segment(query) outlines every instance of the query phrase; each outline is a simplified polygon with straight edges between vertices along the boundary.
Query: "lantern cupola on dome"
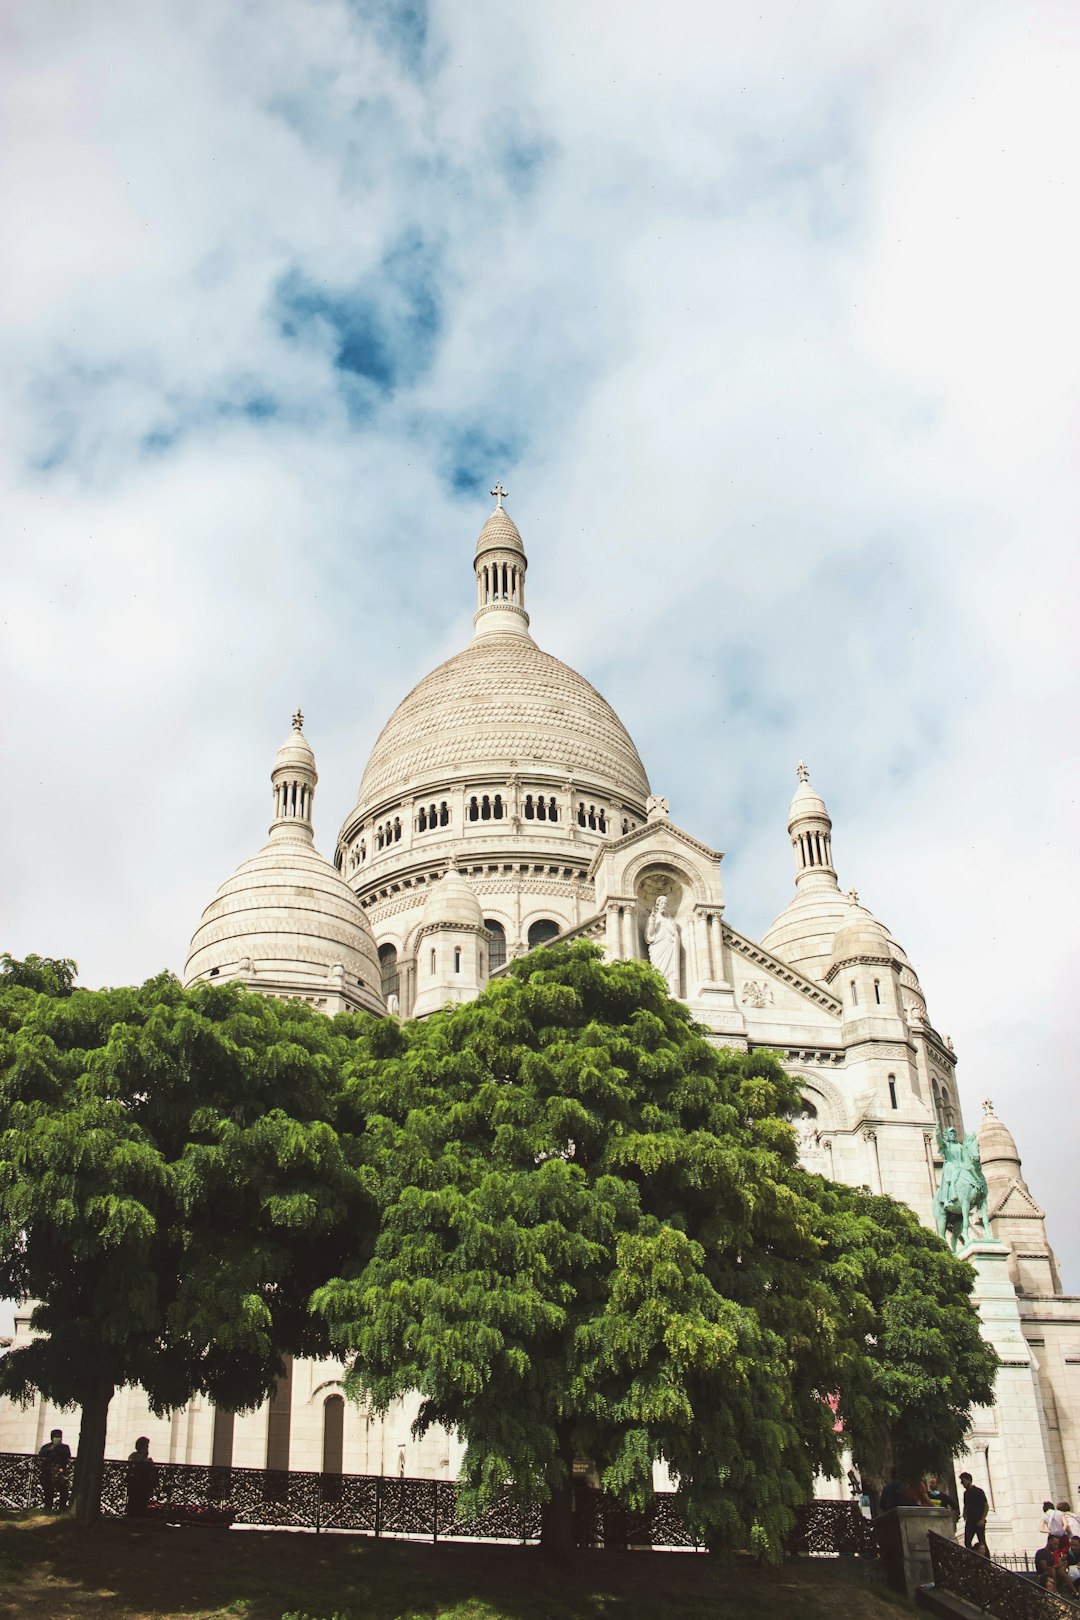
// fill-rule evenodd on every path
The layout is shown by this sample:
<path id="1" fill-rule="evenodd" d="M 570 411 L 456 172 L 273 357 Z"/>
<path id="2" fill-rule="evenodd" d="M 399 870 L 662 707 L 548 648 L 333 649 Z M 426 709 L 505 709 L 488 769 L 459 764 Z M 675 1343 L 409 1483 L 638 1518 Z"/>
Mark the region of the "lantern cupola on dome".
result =
<path id="1" fill-rule="evenodd" d="M 520 532 L 501 503 L 508 492 L 497 482 L 491 493 L 496 499 L 496 507 L 485 523 L 477 540 L 474 562 L 477 591 L 477 609 L 474 617 L 475 637 L 505 633 L 528 637 L 529 617 L 523 605 L 527 560 Z"/>

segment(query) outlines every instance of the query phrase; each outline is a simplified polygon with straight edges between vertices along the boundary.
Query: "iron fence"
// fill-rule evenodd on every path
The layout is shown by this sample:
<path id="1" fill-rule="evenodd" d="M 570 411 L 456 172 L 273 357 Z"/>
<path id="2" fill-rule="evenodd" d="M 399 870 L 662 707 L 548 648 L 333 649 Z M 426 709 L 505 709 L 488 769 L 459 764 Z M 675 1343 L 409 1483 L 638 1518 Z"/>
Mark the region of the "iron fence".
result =
<path id="1" fill-rule="evenodd" d="M 956 1543 L 930 1532 L 929 1541 L 935 1586 L 964 1599 L 1001 1620 L 1056 1620 L 1057 1616 L 1076 1615 L 1076 1606 L 1070 1600 L 1045 1591 L 1029 1577 L 1004 1568 Z"/>
<path id="2" fill-rule="evenodd" d="M 540 1505 L 521 1506 L 508 1490 L 478 1514 L 467 1511 L 456 1481 L 165 1463 L 158 1464 L 154 1495 L 156 1517 L 183 1519 L 187 1514 L 213 1524 L 216 1509 L 221 1521 L 255 1527 L 355 1532 L 380 1536 L 526 1543 L 540 1540 Z M 605 1494 L 575 1481 L 574 1498 L 575 1537 L 579 1545 L 695 1551 L 703 1548 L 686 1523 L 677 1493 L 657 1493 L 645 1513 L 631 1513 Z M 855 1502 L 819 1501 L 800 1509 L 787 1549 L 791 1555 L 876 1557 L 874 1530 Z M 33 1455 L 0 1453 L 0 1506 L 11 1511 L 44 1506 L 40 1469 Z M 113 1517 L 126 1515 L 128 1463 L 109 1459 L 104 1464 L 102 1514 Z"/>

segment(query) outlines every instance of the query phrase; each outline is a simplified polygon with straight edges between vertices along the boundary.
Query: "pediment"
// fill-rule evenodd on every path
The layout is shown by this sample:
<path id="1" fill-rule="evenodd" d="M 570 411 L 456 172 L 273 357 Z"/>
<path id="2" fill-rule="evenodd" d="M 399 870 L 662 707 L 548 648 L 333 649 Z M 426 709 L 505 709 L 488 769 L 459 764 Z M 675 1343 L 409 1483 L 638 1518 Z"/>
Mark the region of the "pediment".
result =
<path id="1" fill-rule="evenodd" d="M 842 1003 L 826 987 L 808 978 L 797 970 L 789 966 L 725 922 L 723 926 L 723 937 L 725 945 L 753 966 L 756 971 L 752 983 L 767 985 L 772 980 L 794 990 L 816 1006 L 825 1010 L 838 1019 L 842 1016 Z"/>
<path id="2" fill-rule="evenodd" d="M 1045 1219 L 1045 1214 L 1027 1189 L 1014 1179 L 1010 1182 L 1003 1195 L 990 1209 L 990 1220 L 998 1218 Z"/>
<path id="3" fill-rule="evenodd" d="M 659 849 L 682 848 L 698 857 L 717 864 L 723 859 L 723 854 L 695 838 L 669 819 L 661 818 L 643 824 L 599 847 L 590 864 L 587 876 L 594 879 L 600 867 L 612 858 L 628 853 L 640 845 L 654 845 Z"/>

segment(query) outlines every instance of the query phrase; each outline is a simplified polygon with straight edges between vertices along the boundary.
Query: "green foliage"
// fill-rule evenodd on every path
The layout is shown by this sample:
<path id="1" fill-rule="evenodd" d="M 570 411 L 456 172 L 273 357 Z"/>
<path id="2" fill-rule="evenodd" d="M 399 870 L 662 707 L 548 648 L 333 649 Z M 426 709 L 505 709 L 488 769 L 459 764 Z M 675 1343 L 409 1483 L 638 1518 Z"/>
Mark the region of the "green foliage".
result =
<path id="1" fill-rule="evenodd" d="M 940 1321 L 955 1345 L 955 1317 L 965 1332 L 946 1406 L 972 1385 L 967 1350 L 983 1355 L 961 1276 L 937 1239 L 887 1201 L 828 1186 L 798 1169 L 789 1117 L 799 1104 L 795 1085 L 769 1053 L 742 1054 L 710 1045 L 648 967 L 631 961 L 603 965 L 592 946 L 549 947 L 517 963 L 476 1002 L 395 1031 L 356 1063 L 350 1090 L 384 1211 L 374 1255 L 360 1274 L 331 1282 L 315 1296 L 342 1353 L 353 1352 L 349 1387 L 382 1410 L 409 1388 L 423 1391 L 420 1430 L 437 1421 L 459 1430 L 466 1442 L 464 1478 L 480 1501 L 509 1480 L 521 1498 L 566 1502 L 568 1469 L 576 1456 L 598 1463 L 606 1487 L 632 1509 L 648 1501 L 655 1457 L 669 1463 L 693 1525 L 716 1548 L 750 1545 L 775 1558 L 816 1470 L 836 1472 L 838 1444 L 828 1398 L 839 1390 L 862 1438 L 874 1409 L 915 1432 L 913 1389 L 938 1366 L 938 1340 L 918 1335 L 901 1345 L 915 1302 L 895 1295 L 906 1264 L 889 1254 L 910 1242 L 912 1276 L 933 1252 Z M 958 1443 L 956 1422 L 938 1447 Z"/>
<path id="2" fill-rule="evenodd" d="M 819 1232 L 825 1241 L 824 1274 L 829 1285 L 849 1300 L 854 1343 L 848 1350 L 838 1407 L 856 1463 L 863 1470 L 881 1475 L 894 1465 L 907 1480 L 941 1467 L 961 1450 L 970 1428 L 970 1406 L 991 1404 L 998 1362 L 995 1352 L 980 1336 L 977 1316 L 969 1304 L 975 1273 L 904 1205 L 842 1186 L 819 1182 L 816 1191 L 822 1218 Z"/>
<path id="3" fill-rule="evenodd" d="M 186 992 L 167 974 L 137 989 L 77 991 L 62 999 L 7 985 L 0 988 L 0 1296 L 37 1299 L 32 1325 L 43 1335 L 0 1360 L 0 1392 L 21 1400 L 38 1390 L 60 1405 L 82 1405 L 107 1403 L 114 1387 L 141 1383 L 156 1411 L 176 1408 L 200 1390 L 230 1409 L 257 1405 L 271 1386 L 283 1353 L 318 1354 L 328 1348 L 324 1326 L 307 1311 L 307 1298 L 329 1269 L 348 1268 L 372 1221 L 365 1172 L 335 1127 L 357 1021 L 332 1022 L 301 1003 L 276 1001 L 232 987 L 200 986 Z"/>
<path id="4" fill-rule="evenodd" d="M 67 996 L 72 992 L 78 971 L 77 963 L 71 959 L 43 958 L 32 952 L 21 962 L 5 952 L 0 954 L 0 991 L 11 988 L 21 988 L 56 997 Z"/>

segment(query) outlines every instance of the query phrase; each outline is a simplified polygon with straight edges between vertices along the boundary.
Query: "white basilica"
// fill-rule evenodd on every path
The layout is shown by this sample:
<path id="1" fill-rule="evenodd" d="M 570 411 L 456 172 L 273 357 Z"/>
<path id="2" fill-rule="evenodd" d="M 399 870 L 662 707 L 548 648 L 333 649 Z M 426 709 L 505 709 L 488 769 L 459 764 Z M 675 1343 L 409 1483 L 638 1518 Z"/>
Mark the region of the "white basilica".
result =
<path id="1" fill-rule="evenodd" d="M 795 867 L 793 899 L 758 942 L 726 918 L 720 853 L 672 821 L 619 717 L 586 679 L 536 645 L 525 606 L 527 554 L 497 486 L 496 506 L 475 544 L 475 633 L 466 648 L 423 678 L 390 716 L 375 745 L 330 862 L 314 849 L 312 814 L 317 769 L 299 714 L 273 765 L 273 816 L 268 843 L 219 888 L 194 933 L 183 980 L 234 979 L 268 995 L 304 998 L 328 1012 L 356 1008 L 410 1019 L 476 996 L 509 959 L 554 939 L 595 939 L 610 957 L 651 959 L 718 1043 L 775 1049 L 801 1085 L 805 1111 L 797 1123 L 808 1168 L 901 1199 L 932 1225 L 937 1127 L 964 1130 L 952 1044 L 932 1023 L 916 970 L 883 923 L 838 883 L 829 813 L 801 763 L 786 825 Z M 965 1462 L 993 1504 L 988 1536 L 994 1551 L 1033 1546 L 1044 1498 L 1080 1495 L 1080 1300 L 1063 1296 L 1041 1209 L 1024 1181 L 1014 1140 L 986 1102 L 978 1139 L 989 1188 L 991 1228 L 968 1248 L 984 1330 L 1001 1358 L 996 1406 L 979 1413 Z M 141 1431 L 157 1459 L 452 1478 L 461 1453 L 452 1435 L 411 1436 L 411 1401 L 380 1419 L 343 1401 L 340 1363 L 294 1363 L 264 1409 L 234 1417 L 195 1402 L 166 1421 L 150 1417 L 138 1391 L 119 1391 L 111 1413 L 108 1455 L 125 1457 Z M 37 1449 L 58 1417 L 43 1402 L 26 1414 L 0 1407 L 0 1450 Z"/>

